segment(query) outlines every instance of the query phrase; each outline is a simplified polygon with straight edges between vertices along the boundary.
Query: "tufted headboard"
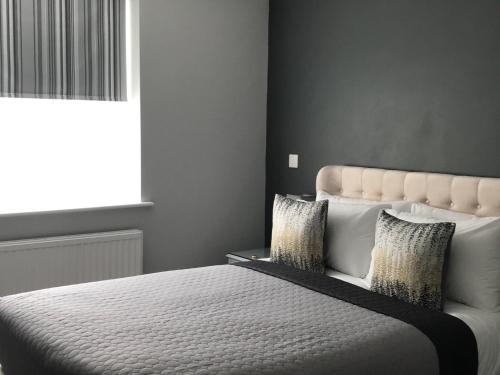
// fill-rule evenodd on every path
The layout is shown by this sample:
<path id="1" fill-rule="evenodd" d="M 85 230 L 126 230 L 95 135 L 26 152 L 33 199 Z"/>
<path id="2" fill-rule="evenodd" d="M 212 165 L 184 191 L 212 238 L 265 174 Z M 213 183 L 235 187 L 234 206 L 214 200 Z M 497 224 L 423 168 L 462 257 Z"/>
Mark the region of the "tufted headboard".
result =
<path id="1" fill-rule="evenodd" d="M 421 172 L 411 172 L 347 166 L 326 166 L 319 171 L 316 181 L 316 191 L 322 190 L 331 194 L 354 198 L 360 198 L 377 201 L 396 201 L 405 200 L 424 203 L 435 207 L 482 216 L 500 216 L 500 178 L 485 178 Z"/>

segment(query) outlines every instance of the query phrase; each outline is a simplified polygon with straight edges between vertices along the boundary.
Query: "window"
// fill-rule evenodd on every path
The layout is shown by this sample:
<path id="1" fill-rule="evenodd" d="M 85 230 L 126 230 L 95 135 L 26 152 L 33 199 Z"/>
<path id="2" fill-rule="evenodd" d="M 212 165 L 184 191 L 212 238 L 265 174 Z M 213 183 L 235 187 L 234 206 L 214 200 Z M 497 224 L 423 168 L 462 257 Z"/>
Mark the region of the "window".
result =
<path id="1" fill-rule="evenodd" d="M 141 202 L 140 161 L 140 110 L 139 77 L 138 0 L 126 0 L 124 4 L 126 73 L 126 101 L 71 100 L 9 97 L 0 97 L 0 214 L 130 204 Z M 6 3 L 15 4 L 14 0 L 0 0 L 0 5 Z M 0 12 L 6 13 L 6 8 L 2 6 Z M 5 63 L 1 66 L 5 77 Z M 5 26 L 5 22 L 0 22 L 0 28 Z"/>

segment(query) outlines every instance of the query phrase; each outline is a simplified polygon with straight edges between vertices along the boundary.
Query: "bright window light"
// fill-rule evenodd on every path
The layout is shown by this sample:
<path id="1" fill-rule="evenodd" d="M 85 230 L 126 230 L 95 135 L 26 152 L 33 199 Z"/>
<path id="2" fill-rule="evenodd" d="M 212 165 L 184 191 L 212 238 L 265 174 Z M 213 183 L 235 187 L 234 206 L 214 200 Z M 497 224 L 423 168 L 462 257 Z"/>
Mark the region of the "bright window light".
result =
<path id="1" fill-rule="evenodd" d="M 127 31 L 128 102 L 101 102 L 97 101 L 0 98 L 0 214 L 133 204 L 141 202 L 140 116 L 139 79 L 139 52 L 137 28 L 138 24 L 137 2 L 128 1 Z"/>

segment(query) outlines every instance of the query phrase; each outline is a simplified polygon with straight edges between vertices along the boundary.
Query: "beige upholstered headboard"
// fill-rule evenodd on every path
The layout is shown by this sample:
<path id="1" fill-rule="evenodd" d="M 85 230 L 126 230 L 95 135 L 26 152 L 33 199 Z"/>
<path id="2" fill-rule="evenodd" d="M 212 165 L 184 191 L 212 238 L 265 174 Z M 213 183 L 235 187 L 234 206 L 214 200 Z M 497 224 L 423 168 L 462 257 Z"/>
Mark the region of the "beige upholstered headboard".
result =
<path id="1" fill-rule="evenodd" d="M 411 172 L 371 168 L 344 166 L 326 166 L 319 171 L 316 182 L 316 191 L 322 190 L 331 194 L 354 198 L 360 198 L 378 201 L 392 201 L 405 200 L 424 203 L 435 207 L 482 216 L 500 216 L 500 178 L 488 178 L 419 172 Z"/>

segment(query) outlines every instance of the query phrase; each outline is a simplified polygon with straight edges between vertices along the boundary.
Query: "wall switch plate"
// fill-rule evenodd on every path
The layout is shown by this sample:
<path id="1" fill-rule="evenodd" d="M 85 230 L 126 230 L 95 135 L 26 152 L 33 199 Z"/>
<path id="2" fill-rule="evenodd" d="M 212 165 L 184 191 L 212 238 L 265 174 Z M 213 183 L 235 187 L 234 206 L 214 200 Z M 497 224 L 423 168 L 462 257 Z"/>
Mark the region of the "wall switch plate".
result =
<path id="1" fill-rule="evenodd" d="M 296 154 L 289 154 L 289 168 L 298 168 L 298 155 Z"/>

